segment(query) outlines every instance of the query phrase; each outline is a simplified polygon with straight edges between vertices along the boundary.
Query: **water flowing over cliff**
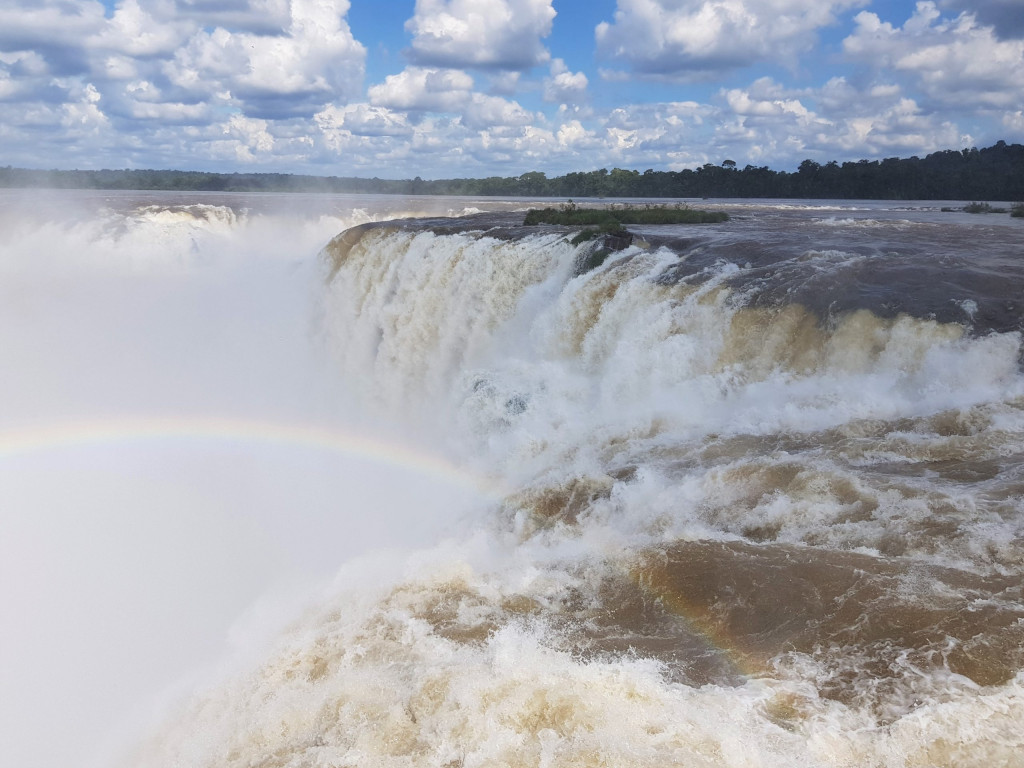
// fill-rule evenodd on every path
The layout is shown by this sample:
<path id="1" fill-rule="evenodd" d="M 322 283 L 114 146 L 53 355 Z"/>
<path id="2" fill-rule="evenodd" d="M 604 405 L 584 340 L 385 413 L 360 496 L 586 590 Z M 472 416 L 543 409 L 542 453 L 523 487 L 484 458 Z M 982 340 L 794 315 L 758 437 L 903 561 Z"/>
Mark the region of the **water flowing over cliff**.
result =
<path id="1" fill-rule="evenodd" d="M 1021 372 L 1020 221 L 941 213 L 937 206 L 731 203 L 729 223 L 635 228 L 632 246 L 591 259 L 595 243 L 572 244 L 572 231 L 557 227 L 523 228 L 513 202 L 486 216 L 389 221 L 354 218 L 305 268 L 314 284 L 307 308 L 328 373 L 317 396 L 337 397 L 342 416 L 333 424 L 277 424 L 271 436 L 238 418 L 218 426 L 240 439 L 289 441 L 327 448 L 344 485 L 332 486 L 323 514 L 337 514 L 331 538 L 308 547 L 337 546 L 339 569 L 329 584 L 292 602 L 283 628 L 245 650 L 230 666 L 193 686 L 130 753 L 125 766 L 313 766 L 986 766 L 1016 764 L 1024 744 L 1024 377 Z M 215 251 L 202 239 L 221 226 L 235 239 L 254 222 L 217 205 L 201 214 L 196 247 L 179 258 L 200 264 Z M 384 496 L 387 483 L 406 484 L 408 469 L 463 490 L 448 502 L 429 484 L 399 502 Z M 344 465 L 357 457 L 385 468 L 378 492 L 359 491 Z M 391 532 L 371 541 L 356 531 L 377 519 Z M 210 430 L 209 422 L 179 421 L 178 432 Z M 293 510 L 297 540 L 314 528 Z M 295 505 L 308 504 L 314 490 L 294 488 Z"/>
<path id="2" fill-rule="evenodd" d="M 1019 311 L 1007 303 L 1020 274 L 989 277 L 1014 235 L 999 231 L 967 250 L 957 227 L 886 211 L 846 218 L 798 209 L 706 229 L 641 231 L 640 243 L 583 272 L 583 250 L 557 229 L 532 234 L 481 224 L 373 226 L 342 235 L 326 248 L 325 327 L 338 366 L 370 418 L 406 423 L 476 478 L 492 499 L 386 579 L 366 563 L 348 566 L 328 599 L 295 622 L 268 657 L 233 682 L 204 694 L 160 740 L 161 753 L 195 765 L 994 765 L 1016 760 L 1024 691 L 1021 501 L 1024 451 L 1024 383 L 1020 371 Z"/>

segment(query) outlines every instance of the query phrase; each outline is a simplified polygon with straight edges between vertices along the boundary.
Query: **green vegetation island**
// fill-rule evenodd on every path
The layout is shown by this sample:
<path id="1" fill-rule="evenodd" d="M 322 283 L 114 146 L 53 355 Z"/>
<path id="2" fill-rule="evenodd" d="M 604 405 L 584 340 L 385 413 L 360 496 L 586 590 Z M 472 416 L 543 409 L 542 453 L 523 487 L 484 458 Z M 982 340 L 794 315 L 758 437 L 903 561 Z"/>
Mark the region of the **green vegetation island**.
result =
<path id="1" fill-rule="evenodd" d="M 919 157 L 820 163 L 805 159 L 793 173 L 748 165 L 740 169 L 733 160 L 679 171 L 603 169 L 548 178 L 544 172 L 529 172 L 516 177 L 493 177 L 477 179 L 399 180 L 272 173 L 218 173 L 170 170 L 46 170 L 0 167 L 0 188 L 34 188 L 187 191 L 341 193 L 367 194 L 613 198 L 789 198 L 927 200 L 1024 200 L 1024 145 L 1001 142 L 983 149 L 946 150 Z"/>

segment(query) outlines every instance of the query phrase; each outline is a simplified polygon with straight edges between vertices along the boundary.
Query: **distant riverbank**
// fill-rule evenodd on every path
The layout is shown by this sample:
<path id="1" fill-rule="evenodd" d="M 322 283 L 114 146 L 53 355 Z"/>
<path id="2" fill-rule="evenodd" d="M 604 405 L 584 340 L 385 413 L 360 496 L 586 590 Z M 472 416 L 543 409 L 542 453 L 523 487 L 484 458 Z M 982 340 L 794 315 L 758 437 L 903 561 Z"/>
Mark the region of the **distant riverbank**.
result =
<path id="1" fill-rule="evenodd" d="M 0 188 L 112 189 L 182 191 L 335 193 L 414 195 L 659 198 L 790 198 L 1024 201 L 1024 145 L 999 142 L 989 148 L 942 151 L 919 157 L 822 164 L 805 159 L 794 173 L 747 165 L 741 169 L 731 160 L 678 171 L 603 169 L 548 178 L 544 172 L 530 172 L 514 177 L 492 177 L 480 179 L 391 179 L 298 175 L 279 173 L 219 173 L 173 170 L 48 170 L 0 167 Z"/>

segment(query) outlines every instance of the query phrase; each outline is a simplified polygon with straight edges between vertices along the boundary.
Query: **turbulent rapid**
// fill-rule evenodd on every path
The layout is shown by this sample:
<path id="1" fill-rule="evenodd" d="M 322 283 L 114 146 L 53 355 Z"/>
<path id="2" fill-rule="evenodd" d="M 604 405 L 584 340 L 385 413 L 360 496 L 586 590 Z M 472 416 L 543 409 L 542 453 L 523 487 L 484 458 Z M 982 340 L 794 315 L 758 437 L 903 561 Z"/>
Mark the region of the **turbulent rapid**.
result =
<path id="1" fill-rule="evenodd" d="M 316 259 L 315 329 L 352 426 L 401 438 L 475 491 L 474 503 L 432 528 L 415 501 L 402 514 L 423 527 L 414 546 L 368 549 L 343 563 L 330 585 L 300 600 L 283 630 L 172 706 L 123 766 L 666 766 L 1008 766 L 1024 764 L 1024 383 L 1021 369 L 1024 280 L 1021 221 L 881 203 L 721 203 L 731 221 L 708 225 L 631 227 L 633 244 L 592 266 L 593 243 L 572 244 L 574 229 L 521 227 L 523 201 L 509 201 L 480 216 L 367 222 L 334 236 Z M 378 514 L 371 500 L 353 516 Z M 488 206 L 461 201 L 458 211 Z"/>

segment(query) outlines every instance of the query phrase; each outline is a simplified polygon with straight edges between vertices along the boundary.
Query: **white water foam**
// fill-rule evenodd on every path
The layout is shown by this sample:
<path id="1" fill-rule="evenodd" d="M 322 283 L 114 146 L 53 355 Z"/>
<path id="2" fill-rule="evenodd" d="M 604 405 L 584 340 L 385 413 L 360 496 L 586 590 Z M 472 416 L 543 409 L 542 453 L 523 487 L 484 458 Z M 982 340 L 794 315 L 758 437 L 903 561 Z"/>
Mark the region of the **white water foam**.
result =
<path id="1" fill-rule="evenodd" d="M 429 539 L 475 497 L 466 487 L 429 473 L 426 463 L 397 466 L 359 453 L 342 387 L 325 362 L 317 335 L 315 309 L 323 278 L 317 252 L 339 229 L 394 214 L 360 201 L 357 208 L 259 213 L 266 199 L 231 198 L 201 203 L 155 202 L 151 195 L 42 194 L 5 201 L 0 249 L 0 463 L 0 604 L 9 618 L 0 634 L 0 753 L 20 766 L 109 765 L 109 753 L 137 734 L 163 690 L 193 679 L 222 657 L 224 637 L 239 615 L 265 593 L 292 594 L 309 581 L 327 578 L 345 559 L 373 548 L 408 548 Z M 302 437 L 304 425 L 344 439 L 348 453 Z M 195 435 L 163 429 L 180 423 L 197 425 Z M 409 200 L 408 214 L 422 213 L 422 203 Z"/>
<path id="2" fill-rule="evenodd" d="M 754 310 L 725 286 L 738 267 L 719 264 L 698 288 L 658 280 L 676 256 L 666 250 L 622 252 L 591 272 L 573 277 L 580 255 L 560 234 L 508 241 L 468 233 L 451 235 L 383 229 L 368 232 L 340 263 L 298 274 L 330 274 L 320 323 L 363 422 L 409 429 L 478 474 L 501 480 L 504 499 L 479 500 L 447 513 L 457 521 L 442 544 L 427 544 L 445 526 L 425 525 L 420 550 L 351 560 L 324 593 L 314 592 L 255 626 L 288 624 L 280 633 L 239 628 L 240 657 L 174 707 L 125 765 L 251 766 L 578 765 L 833 766 L 1012 765 L 1022 745 L 1020 676 L 984 686 L 943 666 L 920 670 L 917 658 L 896 659 L 893 679 L 860 678 L 856 658 L 845 671 L 826 655 L 781 654 L 767 671 L 750 671 L 699 686 L 679 683 L 668 661 L 638 652 L 582 652 L 578 640 L 616 607 L 601 600 L 603 583 L 635 580 L 636 553 L 682 541 L 738 541 L 764 535 L 775 545 L 864 554 L 864 563 L 885 560 L 898 539 L 897 561 L 956 567 L 984 576 L 1013 574 L 1020 557 L 1020 505 L 995 476 L 987 487 L 933 474 L 875 476 L 879 464 L 938 467 L 947 451 L 979 466 L 1022 453 L 1020 338 L 1014 333 L 972 338 L 959 326 L 854 312 L 828 328 L 797 306 Z M 435 488 L 376 505 L 372 487 L 353 500 L 343 488 L 327 488 L 328 496 L 376 517 L 399 505 L 392 525 L 404 532 L 418 516 L 445 517 Z M 275 380 L 281 359 L 272 353 L 263 364 L 233 378 L 233 397 L 214 399 L 218 408 L 235 408 L 248 374 Z M 260 312 L 273 294 L 245 291 L 251 303 L 228 302 L 228 316 Z M 821 693 L 838 671 L 853 675 L 846 700 Z M 257 461 L 229 485 L 251 481 L 271 468 Z M 195 328 L 224 328 L 223 318 L 206 310 Z M 711 633 L 705 641 L 729 655 L 731 638 Z M 310 518 L 295 526 L 308 538 L 325 535 Z M 232 295 L 226 278 L 200 307 Z M 358 553 L 358 542 L 338 548 L 339 561 Z M 194 458 L 179 470 L 184 479 L 199 473 Z M 182 318 L 170 300 L 156 316 Z M 282 491 L 311 480 L 288 474 Z M 165 405 L 181 382 L 150 402 Z M 310 505 L 314 492 L 306 489 L 293 504 Z M 185 256 L 190 270 L 210 268 Z"/>

